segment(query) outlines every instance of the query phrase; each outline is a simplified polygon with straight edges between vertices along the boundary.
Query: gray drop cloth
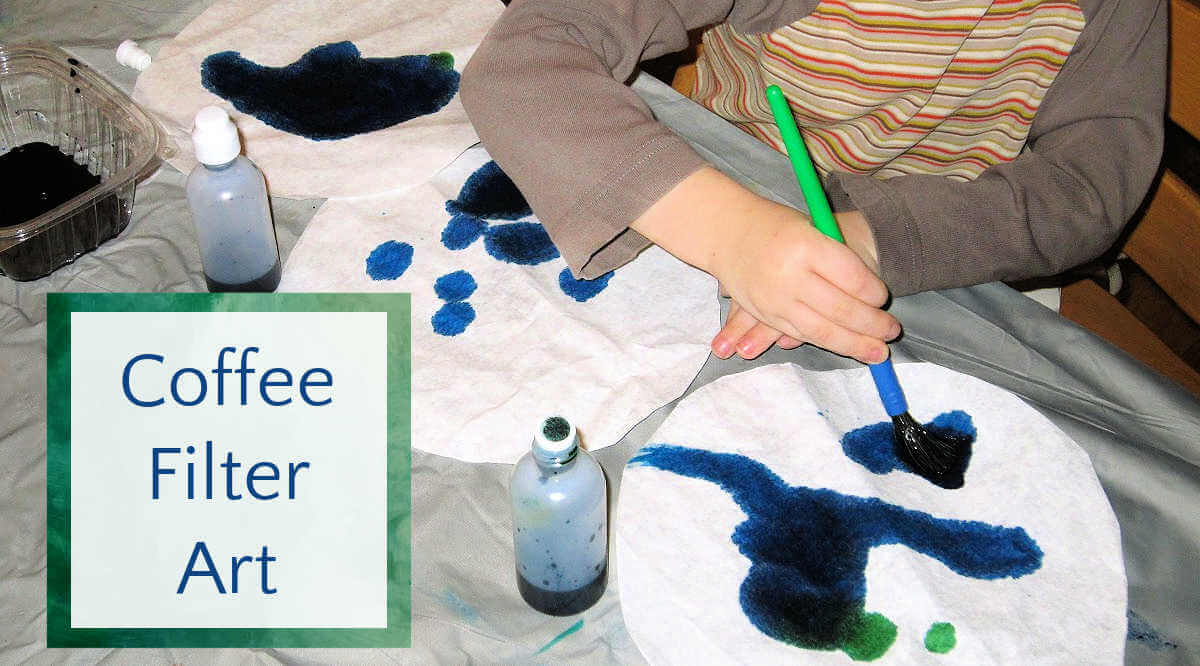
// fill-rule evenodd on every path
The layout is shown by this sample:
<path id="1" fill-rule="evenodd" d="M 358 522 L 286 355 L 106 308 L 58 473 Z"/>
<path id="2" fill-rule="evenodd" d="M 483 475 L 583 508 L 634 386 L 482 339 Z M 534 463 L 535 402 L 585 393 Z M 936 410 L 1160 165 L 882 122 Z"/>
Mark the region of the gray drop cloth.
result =
<path id="1" fill-rule="evenodd" d="M 584 627 L 539 656 L 534 653 L 577 619 L 543 617 L 524 606 L 516 593 L 506 487 L 510 466 L 464 463 L 415 451 L 413 459 L 413 648 L 406 650 L 103 650 L 46 650 L 45 645 L 45 293 L 60 291 L 201 291 L 204 285 L 179 173 L 166 168 L 139 186 L 131 226 L 118 238 L 49 277 L 27 284 L 0 277 L 0 663 L 462 663 L 467 662 L 642 663 L 621 621 L 613 568 L 606 597 L 583 615 Z M 1200 405 L 1188 394 L 1090 334 L 1004 286 L 993 284 L 899 299 L 892 308 L 906 326 L 905 339 L 895 346 L 897 361 L 927 360 L 979 377 L 1021 395 L 1087 449 L 1120 521 L 1137 635 L 1127 648 L 1127 663 L 1200 664 Z M 129 91 L 136 73 L 116 66 L 111 54 L 121 39 L 135 38 L 152 53 L 208 4 L 205 0 L 133 3 L 101 0 L 6 0 L 0 7 L 0 42 L 39 40 L 59 44 Z M 800 199 L 784 158 L 655 82 L 642 79 L 636 86 L 666 122 L 695 142 L 715 164 L 762 193 L 798 206 Z M 814 369 L 853 368 L 853 362 L 808 347 L 790 352 L 775 349 L 753 362 L 709 358 L 689 391 L 718 377 L 763 364 L 789 361 Z M 615 500 L 624 463 L 671 411 L 673 402 L 654 412 L 615 446 L 599 451 Z M 281 251 L 287 254 L 320 201 L 273 201 Z M 1144 638 L 1151 627 L 1161 639 Z"/>

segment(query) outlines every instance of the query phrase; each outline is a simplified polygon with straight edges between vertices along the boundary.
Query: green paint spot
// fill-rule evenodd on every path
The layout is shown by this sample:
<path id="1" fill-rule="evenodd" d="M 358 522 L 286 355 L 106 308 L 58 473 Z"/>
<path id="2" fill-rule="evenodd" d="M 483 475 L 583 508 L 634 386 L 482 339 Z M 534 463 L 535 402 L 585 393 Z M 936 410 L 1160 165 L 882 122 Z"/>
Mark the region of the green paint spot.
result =
<path id="1" fill-rule="evenodd" d="M 442 69 L 452 69 L 454 64 L 454 57 L 448 52 L 437 52 L 439 53 L 434 53 L 429 56 L 431 62 Z"/>
<path id="2" fill-rule="evenodd" d="M 943 654 L 947 653 L 956 646 L 956 633 L 955 628 L 951 623 L 941 622 L 932 625 L 926 634 L 924 642 L 926 648 L 930 651 L 936 653 Z"/>
<path id="3" fill-rule="evenodd" d="M 564 418 L 556 416 L 545 420 L 543 427 L 543 433 L 547 440 L 555 442 L 561 441 L 569 435 L 570 431 L 570 425 Z"/>
<path id="4" fill-rule="evenodd" d="M 895 641 L 897 634 L 897 626 L 883 615 L 878 613 L 864 613 L 859 615 L 857 619 L 849 629 L 841 648 L 848 656 L 857 661 L 871 661 L 883 656 Z"/>
<path id="5" fill-rule="evenodd" d="M 533 654 L 539 655 L 545 652 L 566 637 L 576 632 L 581 629 L 585 621 L 582 618 L 558 635 L 536 652 Z"/>

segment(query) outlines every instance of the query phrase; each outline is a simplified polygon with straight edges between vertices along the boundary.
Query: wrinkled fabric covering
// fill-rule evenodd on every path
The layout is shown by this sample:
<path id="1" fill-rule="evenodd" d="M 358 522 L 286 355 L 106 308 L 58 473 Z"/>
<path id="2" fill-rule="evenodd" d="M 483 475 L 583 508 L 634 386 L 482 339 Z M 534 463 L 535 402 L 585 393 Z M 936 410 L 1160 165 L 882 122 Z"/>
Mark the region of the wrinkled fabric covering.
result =
<path id="1" fill-rule="evenodd" d="M 0 277 L 0 497 L 0 663 L 213 663 L 217 664 L 503 662 L 524 661 L 575 621 L 540 616 L 520 602 L 514 581 L 506 487 L 509 465 L 467 464 L 416 451 L 413 460 L 413 648 L 409 650 L 151 649 L 45 649 L 45 294 L 54 291 L 199 291 L 205 288 L 178 172 L 166 167 L 139 187 L 132 223 L 121 236 L 41 281 L 20 284 Z M 898 361 L 926 360 L 979 377 L 1022 396 L 1087 450 L 1121 525 L 1131 608 L 1170 645 L 1152 651 L 1153 641 L 1131 642 L 1126 649 L 1127 664 L 1180 664 L 1200 662 L 1200 583 L 1200 405 L 1186 393 L 1084 331 L 1000 284 L 901 298 L 893 307 L 908 329 L 904 341 L 895 346 Z M 139 10 L 123 4 L 57 0 L 6 1 L 0 20 L 0 40 L 16 42 L 35 39 L 59 44 L 130 92 L 137 72 L 117 66 L 112 55 L 119 41 L 132 37 L 153 54 L 209 3 L 167 0 Z M 801 200 L 783 158 L 664 87 L 644 80 L 637 88 L 670 123 L 707 144 L 704 154 L 733 175 L 796 205 Z M 611 570 L 606 596 L 583 616 L 585 626 L 537 658 L 562 663 L 642 663 L 641 656 L 624 629 L 615 594 L 619 570 Z M 692 386 L 766 363 L 793 362 L 810 369 L 852 368 L 857 364 L 808 347 L 790 352 L 775 349 L 753 362 L 709 358 Z M 670 413 L 673 403 L 662 407 L 628 433 L 621 443 L 598 452 L 615 499 L 624 463 Z M 286 254 L 320 202 L 274 200 L 281 251 Z"/>

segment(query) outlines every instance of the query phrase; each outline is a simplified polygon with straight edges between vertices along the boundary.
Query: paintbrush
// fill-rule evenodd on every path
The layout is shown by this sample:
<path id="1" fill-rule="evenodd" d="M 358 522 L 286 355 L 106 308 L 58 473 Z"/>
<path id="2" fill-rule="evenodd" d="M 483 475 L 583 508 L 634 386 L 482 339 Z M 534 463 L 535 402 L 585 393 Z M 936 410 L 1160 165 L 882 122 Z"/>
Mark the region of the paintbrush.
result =
<path id="1" fill-rule="evenodd" d="M 950 474 L 960 468 L 967 453 L 966 441 L 953 435 L 930 432 L 908 413 L 908 406 L 890 357 L 882 362 L 868 365 L 876 388 L 887 414 L 892 418 L 895 454 L 913 471 L 938 485 Z M 813 225 L 826 236 L 841 243 L 845 242 L 833 214 L 788 103 L 779 86 L 772 85 L 766 88 L 766 96 L 801 188 Z"/>

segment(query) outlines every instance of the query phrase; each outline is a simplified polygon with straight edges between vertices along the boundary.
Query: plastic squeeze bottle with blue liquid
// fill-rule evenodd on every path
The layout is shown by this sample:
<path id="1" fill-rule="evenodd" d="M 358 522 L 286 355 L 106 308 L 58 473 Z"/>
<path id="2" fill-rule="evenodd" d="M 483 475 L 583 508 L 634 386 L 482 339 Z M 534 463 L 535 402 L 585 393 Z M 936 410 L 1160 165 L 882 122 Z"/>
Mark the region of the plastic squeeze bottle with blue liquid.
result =
<path id="1" fill-rule="evenodd" d="M 274 292 L 280 280 L 281 270 L 278 249 L 264 177 L 252 161 L 241 155 L 241 143 L 236 127 L 225 110 L 215 106 L 202 108 L 196 115 L 192 138 L 196 156 L 200 164 L 188 175 L 186 191 L 199 244 L 205 278 L 209 292 Z"/>
<path id="2" fill-rule="evenodd" d="M 577 614 L 591 606 L 602 596 L 606 585 L 607 561 L 607 498 L 605 478 L 600 467 L 591 455 L 580 447 L 575 426 L 562 417 L 554 416 L 544 420 L 535 434 L 530 452 L 524 455 L 515 466 L 510 485 L 514 516 L 514 538 L 518 587 L 524 600 L 537 611 L 558 616 Z"/>

